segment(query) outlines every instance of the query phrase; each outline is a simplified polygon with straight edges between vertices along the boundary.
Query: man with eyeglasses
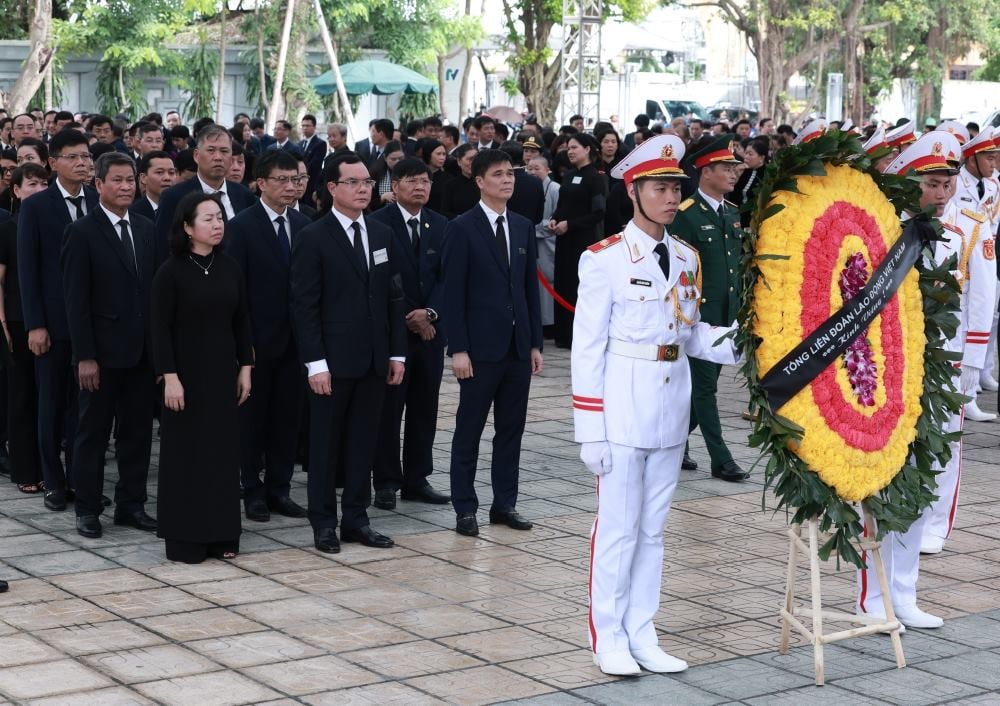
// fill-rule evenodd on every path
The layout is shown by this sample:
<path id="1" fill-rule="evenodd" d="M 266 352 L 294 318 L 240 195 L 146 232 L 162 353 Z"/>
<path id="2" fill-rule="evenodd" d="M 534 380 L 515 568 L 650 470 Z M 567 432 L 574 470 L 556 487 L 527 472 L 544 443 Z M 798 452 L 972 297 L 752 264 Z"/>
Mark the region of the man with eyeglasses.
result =
<path id="1" fill-rule="evenodd" d="M 244 185 L 226 179 L 232 160 L 232 137 L 224 127 L 213 124 L 201 129 L 197 135 L 197 145 L 193 153 L 197 168 L 196 177 L 184 180 L 165 190 L 162 195 L 156 221 L 158 237 L 162 247 L 166 247 L 176 208 L 181 199 L 188 194 L 200 191 L 210 194 L 218 194 L 222 200 L 224 218 L 228 220 L 256 203 L 256 197 Z"/>
<path id="2" fill-rule="evenodd" d="M 241 437 L 241 470 L 245 512 L 248 521 L 269 522 L 271 512 L 294 518 L 305 517 L 306 511 L 289 497 L 305 393 L 304 373 L 292 333 L 289 303 L 289 277 L 292 246 L 311 221 L 290 207 L 298 195 L 298 161 L 287 151 L 270 150 L 258 159 L 254 172 L 261 200 L 226 223 L 226 253 L 237 261 L 245 276 L 256 363 L 252 371 L 252 395 L 240 409 Z"/>
<path id="3" fill-rule="evenodd" d="M 314 547 L 324 553 L 339 553 L 341 540 L 378 548 L 393 547 L 393 540 L 371 529 L 367 511 L 371 496 L 371 474 L 386 383 L 399 386 L 403 379 L 407 349 L 403 294 L 397 259 L 399 255 L 389 228 L 362 215 L 369 202 L 374 183 L 360 157 L 352 152 L 330 160 L 324 168 L 323 180 L 333 201 L 330 213 L 303 230 L 293 245 L 291 264 L 291 303 L 293 327 L 301 361 L 306 364 L 309 388 L 310 438 L 308 486 L 308 516 L 314 532 Z M 343 484 L 340 519 L 341 533 L 339 541 L 335 531 L 338 522 L 337 481 Z"/>
<path id="4" fill-rule="evenodd" d="M 401 491 L 402 499 L 437 505 L 449 503 L 450 496 L 437 492 L 427 480 L 434 470 L 432 453 L 437 421 L 439 390 L 443 373 L 445 329 L 440 313 L 443 308 L 443 275 L 441 261 L 447 218 L 427 208 L 431 187 L 430 167 L 420 159 L 406 158 L 397 163 L 391 174 L 391 185 L 397 201 L 371 214 L 370 219 L 390 227 L 394 235 L 405 300 L 407 335 L 407 366 L 402 385 L 387 387 L 373 474 L 376 508 L 389 509 L 396 507 L 396 492 Z M 401 462 L 400 449 L 400 431 L 405 409 L 405 420 Z"/>
<path id="5" fill-rule="evenodd" d="M 27 113 L 23 113 L 16 116 L 13 121 L 12 133 L 12 137 L 15 148 L 19 146 L 24 139 L 29 138 L 39 139 L 39 137 L 37 125 L 33 116 Z"/>
<path id="6" fill-rule="evenodd" d="M 69 225 L 97 207 L 97 193 L 85 185 L 89 177 L 92 161 L 86 136 L 74 129 L 55 134 L 49 143 L 51 167 L 56 176 L 49 189 L 23 201 L 19 214 L 17 250 L 19 278 L 25 327 L 28 332 L 28 347 L 35 356 L 38 393 L 38 435 L 43 477 L 46 486 L 45 507 L 54 511 L 64 510 L 72 487 L 72 452 L 77 418 L 76 392 L 71 365 L 71 346 L 60 262 L 64 233 Z M 66 464 L 61 463 L 60 450 L 65 438 Z"/>

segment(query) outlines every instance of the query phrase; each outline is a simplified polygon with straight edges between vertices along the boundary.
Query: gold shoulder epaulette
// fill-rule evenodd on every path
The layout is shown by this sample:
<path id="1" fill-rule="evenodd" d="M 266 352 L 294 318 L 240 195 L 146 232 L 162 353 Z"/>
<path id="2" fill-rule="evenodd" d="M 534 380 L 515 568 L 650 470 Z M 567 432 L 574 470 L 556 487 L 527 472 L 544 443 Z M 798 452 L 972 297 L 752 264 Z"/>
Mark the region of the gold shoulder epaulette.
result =
<path id="1" fill-rule="evenodd" d="M 606 249 L 622 241 L 624 236 L 620 233 L 606 238 L 588 247 L 588 251 L 596 253 Z"/>
<path id="2" fill-rule="evenodd" d="M 961 210 L 962 214 L 979 223 L 984 223 L 986 220 L 986 215 L 969 209 L 963 208 Z"/>
<path id="3" fill-rule="evenodd" d="M 695 200 L 692 198 L 688 198 L 678 205 L 678 210 L 682 212 L 684 211 L 695 203 Z"/>

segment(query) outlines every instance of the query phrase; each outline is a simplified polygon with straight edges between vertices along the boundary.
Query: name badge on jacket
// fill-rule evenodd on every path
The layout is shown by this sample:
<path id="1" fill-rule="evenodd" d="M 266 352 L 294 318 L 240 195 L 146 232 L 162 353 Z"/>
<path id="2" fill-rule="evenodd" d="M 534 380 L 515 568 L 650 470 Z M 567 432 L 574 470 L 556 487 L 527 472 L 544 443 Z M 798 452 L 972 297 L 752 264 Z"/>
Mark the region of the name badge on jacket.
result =
<path id="1" fill-rule="evenodd" d="M 571 179 L 572 184 L 577 185 L 582 183 L 582 177 L 580 176 L 576 176 Z"/>
<path id="2" fill-rule="evenodd" d="M 385 263 L 388 261 L 388 257 L 386 248 L 382 248 L 373 252 L 373 259 L 374 265 L 377 265 Z"/>

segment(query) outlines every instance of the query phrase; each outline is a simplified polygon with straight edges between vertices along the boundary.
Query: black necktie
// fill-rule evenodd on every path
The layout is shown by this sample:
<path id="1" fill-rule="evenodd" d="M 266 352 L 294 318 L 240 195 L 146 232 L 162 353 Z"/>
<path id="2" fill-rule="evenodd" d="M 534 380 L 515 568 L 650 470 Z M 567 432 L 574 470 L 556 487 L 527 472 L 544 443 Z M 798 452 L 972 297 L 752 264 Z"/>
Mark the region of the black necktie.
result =
<path id="1" fill-rule="evenodd" d="M 979 180 L 977 184 L 977 189 L 978 195 L 980 199 L 984 198 L 985 192 L 985 186 L 983 180 Z"/>
<path id="2" fill-rule="evenodd" d="M 119 223 L 121 234 L 121 240 L 123 245 L 130 265 L 133 273 L 138 277 L 138 267 L 134 247 L 127 220 L 121 219 Z"/>
<path id="3" fill-rule="evenodd" d="M 669 254 L 666 246 L 662 241 L 654 247 L 654 252 L 659 255 L 658 264 L 666 279 L 669 283 L 670 277 L 670 271 Z"/>
<path id="4" fill-rule="evenodd" d="M 65 198 L 70 201 L 73 206 L 75 206 L 75 213 L 74 220 L 78 219 L 83 218 L 85 214 L 83 208 L 83 196 L 82 195 L 74 197 L 70 196 Z"/>
<path id="5" fill-rule="evenodd" d="M 717 210 L 718 215 L 720 219 L 720 220 L 724 221 L 724 209 L 723 204 L 720 203 L 720 204 Z"/>
<path id="6" fill-rule="evenodd" d="M 282 253 L 286 264 L 290 261 L 290 244 L 286 228 L 285 227 L 285 218 L 282 216 L 278 216 L 275 220 L 278 225 L 277 235 Z"/>
<path id="7" fill-rule="evenodd" d="M 362 267 L 363 271 L 367 272 L 368 268 L 368 260 L 363 243 L 360 224 L 355 222 L 350 225 L 354 233 L 353 244 L 354 250 Z"/>
<path id="8" fill-rule="evenodd" d="M 411 240 L 414 251 L 415 254 L 419 255 L 419 244 L 420 240 L 419 229 L 419 222 L 417 218 L 410 218 L 407 222 L 411 232 Z"/>
<path id="9" fill-rule="evenodd" d="M 502 215 L 497 218 L 496 225 L 496 237 L 501 249 L 504 263 L 509 267 L 510 263 L 506 233 L 504 227 L 504 218 Z"/>

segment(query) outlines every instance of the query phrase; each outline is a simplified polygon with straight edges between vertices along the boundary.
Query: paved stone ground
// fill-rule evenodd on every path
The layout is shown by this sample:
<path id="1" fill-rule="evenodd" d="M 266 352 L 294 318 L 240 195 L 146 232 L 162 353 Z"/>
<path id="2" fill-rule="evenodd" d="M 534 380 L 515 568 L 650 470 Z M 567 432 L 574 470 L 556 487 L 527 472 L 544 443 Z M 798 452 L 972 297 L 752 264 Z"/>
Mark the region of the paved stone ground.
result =
<path id="1" fill-rule="evenodd" d="M 910 667 L 896 671 L 887 637 L 859 638 L 827 649 L 827 687 L 813 686 L 811 650 L 799 641 L 788 656 L 777 655 L 778 612 L 785 571 L 784 515 L 761 510 L 761 472 L 741 486 L 710 479 L 706 471 L 684 472 L 667 530 L 663 605 L 657 621 L 664 647 L 693 665 L 684 675 L 613 679 L 593 667 L 585 638 L 588 535 L 594 507 L 593 478 L 577 460 L 568 395 L 568 355 L 550 353 L 545 372 L 533 385 L 522 463 L 520 511 L 537 523 L 527 534 L 484 524 L 478 540 L 457 536 L 451 509 L 401 502 L 395 512 L 372 511 L 373 527 L 397 539 L 397 548 L 386 552 L 348 545 L 334 558 L 314 552 L 306 522 L 276 518 L 267 524 L 245 523 L 241 555 L 232 562 L 209 561 L 194 567 L 165 562 L 161 543 L 148 535 L 109 524 L 99 542 L 82 539 L 74 532 L 72 512 L 48 513 L 39 497 L 22 496 L 10 483 L 0 484 L 0 577 L 12 580 L 10 593 L 0 595 L 0 702 L 57 704 L 178 704 L 198 706 L 251 703 L 384 704 L 535 702 L 542 704 L 611 703 L 633 704 L 1000 703 L 1000 483 L 996 471 L 1000 424 L 969 424 L 961 506 L 955 531 L 943 554 L 923 559 L 920 593 L 925 608 L 947 617 L 943 630 L 909 632 L 902 638 Z M 739 461 L 751 465 L 756 455 L 745 447 L 744 392 L 731 378 L 722 385 L 726 432 Z M 446 470 L 458 386 L 446 375 L 436 456 L 439 470 Z M 823 582 L 827 603 L 851 609 L 855 574 L 830 565 Z M 296 473 L 293 497 L 305 503 L 304 474 Z M 691 449 L 704 468 L 708 461 L 699 438 Z M 996 394 L 988 394 L 981 406 L 995 410 Z M 447 488 L 447 475 L 432 477 L 438 488 Z M 486 468 L 491 447 L 485 442 L 481 454 Z M 489 506 L 489 487 L 481 487 L 484 508 Z"/>

